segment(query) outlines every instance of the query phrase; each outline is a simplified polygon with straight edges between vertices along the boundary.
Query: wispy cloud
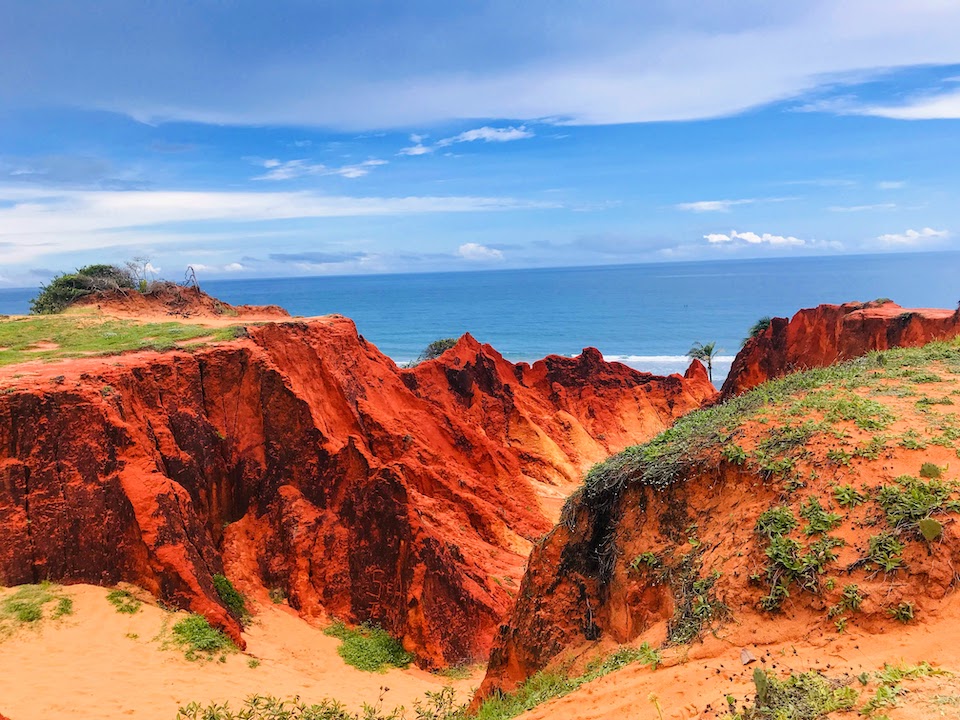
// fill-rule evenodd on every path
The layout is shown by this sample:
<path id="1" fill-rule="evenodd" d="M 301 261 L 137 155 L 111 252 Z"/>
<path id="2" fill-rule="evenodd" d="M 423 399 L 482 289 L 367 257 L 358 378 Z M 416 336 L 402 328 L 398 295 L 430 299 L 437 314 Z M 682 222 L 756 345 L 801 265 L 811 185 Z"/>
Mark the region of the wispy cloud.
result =
<path id="1" fill-rule="evenodd" d="M 488 143 L 500 143 L 532 138 L 535 134 L 524 126 L 498 128 L 486 126 L 466 131 L 455 136 L 442 139 L 436 143 L 436 147 L 445 147 L 455 144 L 481 141 Z"/>
<path id="2" fill-rule="evenodd" d="M 366 197 L 322 195 L 314 192 L 257 192 L 109 191 L 47 190 L 19 187 L 0 187 L 0 264 L 19 262 L 50 254 L 133 245 L 144 242 L 170 244 L 180 242 L 190 234 L 207 233 L 210 238 L 222 231 L 225 223 L 246 223 L 296 219 L 312 219 L 450 213 L 489 212 L 564 207 L 558 202 L 531 201 L 508 197 L 450 196 Z M 169 229 L 183 223 L 192 223 L 195 227 L 189 232 Z"/>
<path id="3" fill-rule="evenodd" d="M 730 231 L 730 233 L 715 233 L 704 235 L 703 238 L 713 245 L 724 245 L 740 243 L 756 246 L 762 245 L 779 246 L 802 246 L 808 244 L 808 241 L 795 237 L 763 233 Z"/>
<path id="4" fill-rule="evenodd" d="M 370 159 L 359 163 L 346 165 L 339 167 L 332 167 L 319 163 L 311 163 L 304 159 L 281 161 L 277 159 L 268 159 L 257 162 L 268 171 L 251 179 L 261 181 L 284 181 L 309 176 L 339 176 L 352 179 L 362 177 L 368 174 L 372 168 L 388 164 L 388 160 Z"/>
<path id="5" fill-rule="evenodd" d="M 832 206 L 827 209 L 832 212 L 840 212 L 844 213 L 889 210 L 896 209 L 897 205 L 894 203 L 881 203 L 877 204 L 860 205 L 848 206 Z"/>
<path id="6" fill-rule="evenodd" d="M 475 243 L 465 243 L 458 248 L 457 254 L 462 258 L 469 261 L 485 262 L 500 261 L 504 260 L 504 255 L 501 250 Z"/>
<path id="7" fill-rule="evenodd" d="M 900 189 L 906 186 L 907 183 L 904 181 L 881 181 L 877 183 L 876 187 L 881 190 L 891 190 Z"/>
<path id="8" fill-rule="evenodd" d="M 754 199 L 738 199 L 734 200 L 715 200 L 680 203 L 673 207 L 680 210 L 698 213 L 715 212 L 730 212 L 731 208 L 735 206 L 752 204 L 758 201 Z"/>
<path id="9" fill-rule="evenodd" d="M 408 137 L 413 145 L 401 149 L 397 154 L 403 156 L 416 156 L 428 154 L 433 152 L 433 147 L 424 145 L 423 142 L 427 136 L 419 134 L 412 134 Z"/>
<path id="10" fill-rule="evenodd" d="M 924 244 L 933 241 L 938 241 L 950 237 L 951 233 L 946 230 L 935 230 L 926 226 L 920 230 L 908 229 L 901 233 L 895 233 L 880 235 L 877 239 L 880 243 L 890 246 L 912 246 Z"/>

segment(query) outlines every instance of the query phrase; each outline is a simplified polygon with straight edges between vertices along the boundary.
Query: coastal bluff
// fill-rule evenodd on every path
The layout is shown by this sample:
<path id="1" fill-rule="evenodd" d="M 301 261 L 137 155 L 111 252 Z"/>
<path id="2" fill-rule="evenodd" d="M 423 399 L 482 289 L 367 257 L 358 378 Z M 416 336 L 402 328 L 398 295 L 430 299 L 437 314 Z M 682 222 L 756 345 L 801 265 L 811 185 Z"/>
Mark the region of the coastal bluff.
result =
<path id="1" fill-rule="evenodd" d="M 773 317 L 764 330 L 747 340 L 735 359 L 721 390 L 723 399 L 740 394 L 767 381 L 793 372 L 830 365 L 864 355 L 871 351 L 900 347 L 916 347 L 935 340 L 948 339 L 960 334 L 960 309 L 906 309 L 888 299 L 863 303 L 825 304 L 799 311 L 791 318 Z"/>
<path id="2" fill-rule="evenodd" d="M 698 361 L 684 375 L 658 377 L 603 360 L 598 350 L 515 365 L 468 335 L 440 358 L 402 369 L 358 334 L 350 319 L 334 316 L 306 321 L 279 317 L 263 324 L 242 324 L 236 339 L 183 348 L 0 366 L 0 584 L 13 585 L 47 580 L 112 585 L 124 580 L 142 587 L 164 602 L 198 612 L 243 644 L 240 621 L 218 598 L 212 577 L 224 573 L 245 593 L 264 602 L 279 594 L 304 617 L 376 623 L 398 638 L 426 669 L 485 659 L 497 627 L 513 604 L 530 547 L 553 527 L 563 501 L 592 464 L 638 440 L 651 438 L 718 394 Z"/>

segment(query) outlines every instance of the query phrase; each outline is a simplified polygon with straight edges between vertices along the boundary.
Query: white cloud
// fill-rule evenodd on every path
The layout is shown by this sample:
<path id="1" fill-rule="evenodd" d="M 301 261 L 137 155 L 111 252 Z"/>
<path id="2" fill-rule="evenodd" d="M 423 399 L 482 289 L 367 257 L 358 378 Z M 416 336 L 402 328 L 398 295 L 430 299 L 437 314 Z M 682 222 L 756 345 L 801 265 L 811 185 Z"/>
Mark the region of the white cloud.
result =
<path id="1" fill-rule="evenodd" d="M 387 164 L 388 161 L 377 159 L 370 159 L 356 164 L 346 165 L 339 167 L 330 167 L 323 164 L 309 162 L 303 159 L 284 161 L 269 159 L 258 162 L 268 171 L 251 179 L 255 180 L 280 181 L 309 176 L 339 176 L 352 179 L 362 177 L 368 174 L 371 168 Z"/>
<path id="2" fill-rule="evenodd" d="M 877 188 L 881 190 L 889 190 L 900 189 L 906 186 L 906 181 L 881 181 L 877 183 Z"/>
<path id="3" fill-rule="evenodd" d="M 732 207 L 740 205 L 751 204 L 757 202 L 755 199 L 740 199 L 736 200 L 723 200 L 701 201 L 675 204 L 676 209 L 698 213 L 713 212 L 729 212 Z"/>
<path id="4" fill-rule="evenodd" d="M 808 241 L 791 236 L 776 235 L 768 233 L 759 234 L 752 232 L 744 232 L 732 231 L 728 234 L 716 233 L 704 235 L 708 243 L 715 245 L 722 245 L 738 243 L 756 246 L 762 245 L 779 246 L 802 246 L 808 244 Z"/>
<path id="5" fill-rule="evenodd" d="M 182 243 L 185 237 L 196 238 L 197 231 L 172 232 L 168 226 L 177 223 L 200 222 L 211 223 L 207 237 L 230 237 L 217 223 L 238 223 L 272 221 L 300 218 L 313 219 L 344 217 L 388 216 L 436 213 L 487 212 L 564 207 L 560 202 L 530 201 L 506 197 L 452 196 L 367 197 L 333 196 L 312 192 L 81 191 L 69 190 L 55 191 L 18 187 L 0 187 L 0 264 L 23 262 L 45 255 L 137 245 L 146 242 L 156 245 Z"/>
<path id="6" fill-rule="evenodd" d="M 433 152 L 433 148 L 426 146 L 419 142 L 414 145 L 402 149 L 396 154 L 403 156 L 417 156 L 427 154 Z"/>
<path id="7" fill-rule="evenodd" d="M 893 203 L 881 203 L 879 204 L 847 206 L 832 206 L 827 209 L 832 212 L 842 212 L 846 213 L 853 212 L 860 212 L 896 209 L 897 205 Z"/>
<path id="8" fill-rule="evenodd" d="M 913 246 L 943 239 L 950 237 L 950 232 L 946 230 L 936 230 L 926 227 L 920 230 L 907 229 L 904 233 L 897 233 L 880 235 L 877 240 L 883 244 L 892 246 L 903 245 Z"/>
<path id="9" fill-rule="evenodd" d="M 438 147 L 444 147 L 458 143 L 481 141 L 486 142 L 507 142 L 530 138 L 535 134 L 531 131 L 527 130 L 525 126 L 498 128 L 485 126 L 480 128 L 469 130 L 452 137 L 441 139 L 436 143 Z"/>
<path id="10" fill-rule="evenodd" d="M 875 105 L 859 106 L 855 105 L 847 109 L 847 114 L 854 114 L 905 120 L 956 119 L 960 119 L 960 90 L 945 93 L 915 97 L 902 104 L 894 105 Z"/>
<path id="11" fill-rule="evenodd" d="M 504 255 L 500 250 L 475 243 L 468 243 L 461 245 L 458 249 L 457 254 L 462 258 L 469 261 L 478 261 L 482 262 L 499 261 L 504 260 Z"/>
<path id="12" fill-rule="evenodd" d="M 228 264 L 223 267 L 224 271 L 229 272 L 234 272 L 243 271 L 245 268 L 245 266 L 238 262 L 228 263 Z"/>

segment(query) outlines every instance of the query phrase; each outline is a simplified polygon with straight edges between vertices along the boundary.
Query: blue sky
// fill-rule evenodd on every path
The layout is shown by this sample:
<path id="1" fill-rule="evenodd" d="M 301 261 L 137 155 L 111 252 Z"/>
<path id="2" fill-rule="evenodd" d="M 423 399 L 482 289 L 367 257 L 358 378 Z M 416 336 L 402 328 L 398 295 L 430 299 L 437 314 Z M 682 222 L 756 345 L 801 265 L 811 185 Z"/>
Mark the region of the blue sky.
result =
<path id="1" fill-rule="evenodd" d="M 960 225 L 960 3 L 938 0 L 775 3 L 747 0 L 724 2 L 451 2 L 175 0 L 0 0 L 0 286 L 30 286 L 84 263 L 147 256 L 159 274 L 177 280 L 190 263 L 206 278 L 402 272 L 953 249 Z"/>

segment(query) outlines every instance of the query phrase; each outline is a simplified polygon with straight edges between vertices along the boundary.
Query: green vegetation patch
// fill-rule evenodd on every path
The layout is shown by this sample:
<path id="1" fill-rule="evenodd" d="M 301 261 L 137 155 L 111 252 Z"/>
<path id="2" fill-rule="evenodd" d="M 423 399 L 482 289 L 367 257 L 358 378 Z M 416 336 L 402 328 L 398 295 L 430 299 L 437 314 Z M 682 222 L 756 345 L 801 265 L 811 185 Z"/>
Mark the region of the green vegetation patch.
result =
<path id="1" fill-rule="evenodd" d="M 133 594 L 128 591 L 121 589 L 116 589 L 109 592 L 106 598 L 109 603 L 113 605 L 118 613 L 125 614 L 134 614 L 138 612 L 142 604 Z"/>
<path id="2" fill-rule="evenodd" d="M 35 360 L 52 360 L 93 355 L 108 355 L 134 350 L 168 350 L 181 343 L 203 337 L 215 342 L 230 340 L 237 337 L 241 326 L 214 328 L 173 322 L 157 323 L 141 323 L 115 320 L 103 321 L 77 314 L 64 316 L 49 316 L 0 320 L 0 366 Z"/>
<path id="3" fill-rule="evenodd" d="M 366 623 L 351 629 L 341 622 L 337 622 L 324 630 L 324 634 L 342 640 L 337 652 L 346 663 L 361 670 L 373 672 L 383 672 L 392 667 L 404 669 L 409 666 L 416 657 L 404 649 L 401 643 L 381 628 Z"/>
<path id="4" fill-rule="evenodd" d="M 134 276 L 129 270 L 112 265 L 102 264 L 95 264 L 79 268 L 75 272 L 59 274 L 51 280 L 49 284 L 42 286 L 37 296 L 30 301 L 30 313 L 35 314 L 53 314 L 62 312 L 72 303 L 79 298 L 94 292 L 122 289 L 134 289 L 136 285 Z"/>
<path id="5" fill-rule="evenodd" d="M 213 583 L 218 595 L 228 609 L 238 618 L 243 622 L 248 621 L 251 616 L 246 604 L 244 596 L 238 591 L 227 577 L 221 574 L 215 574 L 213 577 Z"/>
<path id="6" fill-rule="evenodd" d="M 231 639 L 221 631 L 212 627 L 203 615 L 192 614 L 173 625 L 171 630 L 174 643 L 184 649 L 186 659 L 191 661 L 202 660 L 212 660 L 216 655 L 225 660 L 225 654 L 235 652 L 237 649 Z"/>
<path id="7" fill-rule="evenodd" d="M 881 487 L 877 496 L 877 501 L 884 510 L 888 523 L 898 530 L 913 528 L 919 528 L 919 523 L 933 515 L 960 512 L 960 501 L 952 498 L 957 489 L 955 483 L 933 479 L 926 481 L 907 475 L 897 477 L 894 484 Z"/>
<path id="8" fill-rule="evenodd" d="M 0 602 L 0 624 L 22 624 L 35 623 L 47 617 L 53 619 L 72 614 L 73 610 L 73 603 L 72 599 L 63 595 L 62 588 L 47 582 L 35 585 L 22 585 Z"/>
<path id="9" fill-rule="evenodd" d="M 920 348 L 902 348 L 872 353 L 851 361 L 822 368 L 815 368 L 764 383 L 748 392 L 718 405 L 693 412 L 679 419 L 673 426 L 645 444 L 632 446 L 593 467 L 585 479 L 583 498 L 588 507 L 607 506 L 610 494 L 617 495 L 628 485 L 637 483 L 655 487 L 664 487 L 713 462 L 710 451 L 715 450 L 731 462 L 741 464 L 748 460 L 732 441 L 737 430 L 748 421 L 760 419 L 773 407 L 780 406 L 785 415 L 802 415 L 812 412 L 820 413 L 823 418 L 816 422 L 809 421 L 790 428 L 779 428 L 765 439 L 753 456 L 768 474 L 789 469 L 794 456 L 781 454 L 804 450 L 801 442 L 841 421 L 848 421 L 865 430 L 883 430 L 895 419 L 890 410 L 880 402 L 856 394 L 853 389 L 870 386 L 902 370 L 939 362 L 950 364 L 960 363 L 960 340 L 932 343 Z M 916 432 L 906 431 L 899 441 L 902 446 L 921 448 L 926 444 Z M 870 454 L 879 453 L 883 446 L 866 448 Z"/>
<path id="10" fill-rule="evenodd" d="M 325 699 L 315 704 L 307 704 L 296 698 L 283 700 L 270 696 L 255 695 L 247 698 L 236 711 L 227 704 L 212 703 L 205 706 L 195 702 L 180 708 L 175 720 L 404 720 L 409 717 L 419 720 L 466 720 L 465 708 L 456 705 L 453 688 L 447 687 L 439 691 L 425 693 L 425 701 L 415 701 L 413 706 L 414 716 L 408 716 L 402 707 L 389 711 L 382 710 L 383 695 L 374 705 L 364 703 L 361 713 L 351 712 L 337 700 Z"/>
<path id="11" fill-rule="evenodd" d="M 579 676 L 569 677 L 562 672 L 540 671 L 519 686 L 515 692 L 508 694 L 495 694 L 485 699 L 473 718 L 477 720 L 509 720 L 549 700 L 567 695 L 589 682 L 634 663 L 642 663 L 656 670 L 661 660 L 659 652 L 645 643 L 638 648 L 623 647 L 605 658 L 588 664 L 583 673 Z"/>
<path id="12" fill-rule="evenodd" d="M 815 671 L 790 675 L 783 681 L 758 667 L 754 672 L 754 681 L 757 692 L 753 705 L 743 712 L 732 715 L 733 720 L 817 720 L 832 712 L 852 709 L 857 702 L 858 694 L 856 690 L 845 685 L 844 681 L 829 678 Z"/>

